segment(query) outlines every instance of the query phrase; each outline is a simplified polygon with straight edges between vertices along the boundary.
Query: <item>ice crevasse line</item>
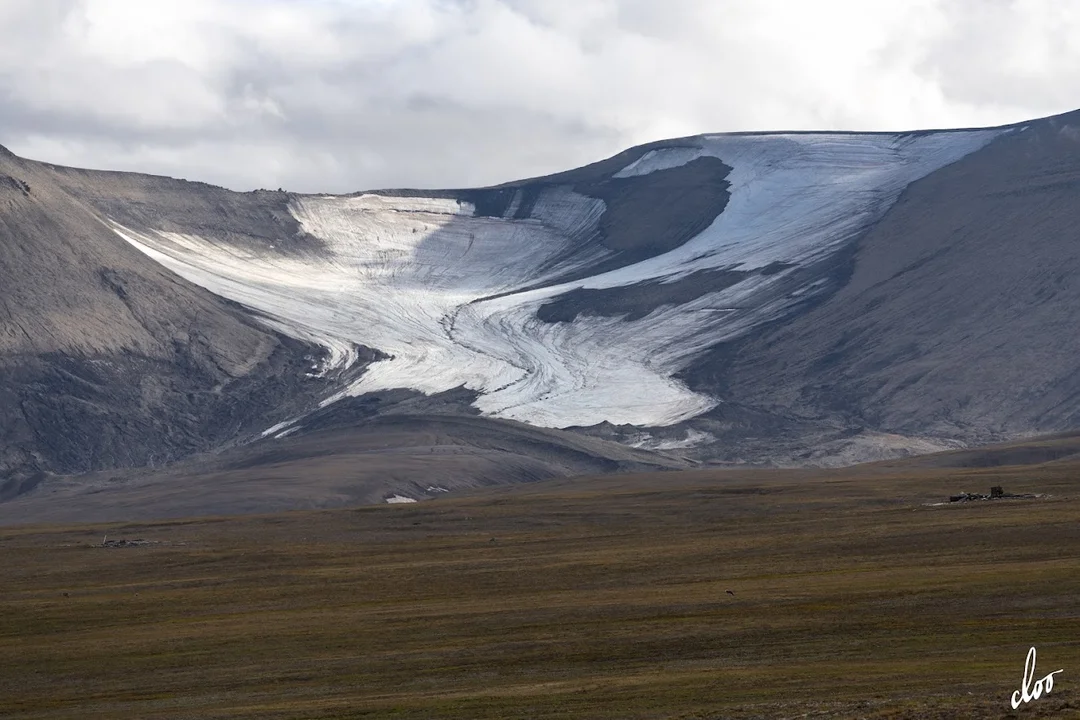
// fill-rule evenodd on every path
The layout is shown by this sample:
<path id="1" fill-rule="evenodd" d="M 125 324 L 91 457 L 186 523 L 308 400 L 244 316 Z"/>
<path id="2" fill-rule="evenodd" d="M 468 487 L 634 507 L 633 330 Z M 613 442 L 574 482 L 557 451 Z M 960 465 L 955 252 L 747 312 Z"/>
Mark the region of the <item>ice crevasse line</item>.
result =
<path id="1" fill-rule="evenodd" d="M 243 250 L 209 237 L 112 225 L 125 240 L 186 279 L 259 312 L 279 331 L 328 347 L 331 364 L 342 368 L 356 361 L 355 344 L 376 348 L 391 357 L 371 364 L 360 378 L 328 400 L 399 387 L 431 394 L 462 386 L 480 393 L 475 405 L 485 414 L 553 428 L 611 422 L 644 426 L 671 425 L 710 410 L 719 400 L 693 392 L 671 377 L 707 348 L 787 313 L 797 300 L 770 291 L 792 271 L 830 255 L 882 216 L 908 184 L 988 144 L 1002 129 L 908 134 L 790 134 L 701 136 L 698 148 L 653 149 L 617 173 L 617 177 L 640 177 L 711 155 L 731 167 L 729 204 L 709 227 L 677 249 L 629 266 L 566 283 L 527 290 L 603 259 L 602 251 L 575 254 L 575 238 L 600 219 L 604 203 L 561 187 L 545 191 L 527 220 L 476 216 L 473 206 L 452 199 L 375 196 L 299 196 L 289 207 L 303 230 L 325 243 L 325 253 L 303 256 Z M 748 275 L 742 282 L 681 305 L 662 305 L 641 319 L 579 315 L 573 322 L 547 323 L 538 320 L 537 309 L 550 299 L 577 288 L 606 289 L 650 281 L 671 282 L 696 271 L 735 268 L 748 271 L 781 262 L 790 268 L 782 273 Z"/>

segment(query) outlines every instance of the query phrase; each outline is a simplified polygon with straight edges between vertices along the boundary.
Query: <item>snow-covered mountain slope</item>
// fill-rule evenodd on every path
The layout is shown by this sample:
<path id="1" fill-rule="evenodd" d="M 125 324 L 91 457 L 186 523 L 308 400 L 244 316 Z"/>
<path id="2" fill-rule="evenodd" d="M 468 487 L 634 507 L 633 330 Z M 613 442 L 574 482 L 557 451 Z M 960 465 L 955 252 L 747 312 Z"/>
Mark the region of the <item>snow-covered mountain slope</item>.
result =
<path id="1" fill-rule="evenodd" d="M 1022 124 L 982 149 L 910 185 L 886 215 L 858 239 L 845 281 L 817 305 L 696 361 L 682 377 L 700 392 L 720 392 L 730 402 L 802 417 L 828 417 L 837 423 L 907 436 L 924 435 L 976 443 L 1080 427 L 1080 334 L 1075 330 L 1080 288 L 1080 111 Z"/>
<path id="2" fill-rule="evenodd" d="M 1080 427 L 1080 334 L 1073 330 L 1080 301 L 1080 111 L 996 129 L 886 134 L 809 133 L 712 135 L 657 142 L 566 173 L 482 189 L 380 191 L 337 197 L 262 191 L 243 193 L 169 178 L 58 167 L 0 154 L 0 503 L 30 494 L 59 501 L 53 475 L 107 470 L 99 480 L 132 484 L 132 509 L 149 501 L 137 490 L 155 465 L 176 467 L 159 499 L 185 493 L 186 472 L 234 451 L 238 484 L 207 476 L 221 507 L 276 508 L 279 489 L 298 506 L 395 495 L 423 498 L 428 489 L 698 463 L 847 464 Z M 294 469 L 276 490 L 260 482 L 287 460 Z M 76 477 L 69 488 L 79 496 L 99 490 Z M 322 491 L 309 482 L 309 472 L 327 474 Z"/>
<path id="3" fill-rule="evenodd" d="M 597 191 L 597 179 L 555 178 L 467 193 L 385 193 L 348 196 L 294 196 L 287 207 L 304 233 L 318 241 L 298 251 L 290 246 L 240 244 L 198 230 L 134 225 L 115 215 L 105 217 L 111 228 L 133 246 L 190 281 L 257 311 L 277 330 L 330 348 L 329 366 L 344 367 L 355 361 L 354 346 L 372 347 L 389 357 L 371 364 L 361 377 L 322 402 L 393 388 L 408 388 L 432 394 L 463 386 L 478 393 L 475 405 L 483 414 L 551 427 L 586 426 L 604 422 L 661 427 L 699 416 L 725 399 L 690 389 L 675 376 L 709 348 L 781 318 L 834 287 L 828 275 L 829 260 L 883 216 L 909 184 L 984 147 L 1012 128 L 899 134 L 745 134 L 704 136 L 656 145 L 607 166 L 602 182 L 623 195 Z M 716 214 L 688 237 L 650 240 L 648 229 L 632 249 L 620 244 L 619 228 L 646 226 L 653 209 L 625 201 L 701 168 L 723 169 L 714 188 Z"/>

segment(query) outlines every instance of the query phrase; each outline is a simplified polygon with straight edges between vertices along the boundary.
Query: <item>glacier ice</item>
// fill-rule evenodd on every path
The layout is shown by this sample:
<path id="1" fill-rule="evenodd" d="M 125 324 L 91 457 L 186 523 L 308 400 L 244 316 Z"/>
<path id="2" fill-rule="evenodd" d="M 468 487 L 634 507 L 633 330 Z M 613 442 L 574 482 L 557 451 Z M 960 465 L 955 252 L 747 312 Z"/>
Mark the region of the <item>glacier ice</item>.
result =
<path id="1" fill-rule="evenodd" d="M 504 217 L 479 217 L 468 203 L 451 199 L 377 195 L 296 197 L 290 209 L 304 231 L 324 242 L 325 252 L 296 255 L 241 249 L 217 238 L 109 223 L 122 238 L 186 279 L 254 309 L 279 331 L 327 347 L 330 367 L 347 367 L 357 360 L 356 344 L 376 348 L 390 357 L 371 364 L 360 378 L 323 402 L 390 388 L 409 388 L 431 394 L 462 386 L 479 392 L 476 407 L 486 414 L 555 428 L 599 423 L 667 426 L 711 410 L 720 400 L 691 391 L 672 376 L 707 348 L 785 314 L 799 298 L 770 291 L 793 269 L 830 256 L 881 216 L 909 183 L 980 149 L 1005 129 L 899 134 L 742 134 L 699 136 L 696 145 L 652 149 L 617 173 L 617 177 L 642 177 L 711 155 L 731 167 L 729 204 L 708 228 L 675 250 L 617 269 L 561 284 L 557 279 L 603 259 L 604 249 L 574 253 L 579 237 L 603 215 L 605 203 L 562 186 L 545 189 L 526 220 L 512 219 L 521 193 Z M 544 323 L 537 318 L 537 309 L 552 298 L 576 288 L 605 289 L 651 281 L 670 282 L 700 270 L 761 268 L 784 262 L 785 272 L 748 275 L 744 281 L 681 305 L 663 305 L 638 320 L 580 314 L 572 322 Z"/>

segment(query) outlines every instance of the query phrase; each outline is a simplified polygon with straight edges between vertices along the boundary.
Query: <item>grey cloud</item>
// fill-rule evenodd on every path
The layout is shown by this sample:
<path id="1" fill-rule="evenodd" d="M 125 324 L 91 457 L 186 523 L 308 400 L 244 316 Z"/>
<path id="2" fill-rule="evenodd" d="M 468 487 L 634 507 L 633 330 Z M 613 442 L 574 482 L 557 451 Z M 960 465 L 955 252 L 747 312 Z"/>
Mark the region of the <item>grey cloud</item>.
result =
<path id="1" fill-rule="evenodd" d="M 282 186 L 301 191 L 346 192 L 375 187 L 478 185 L 565 169 L 662 136 L 747 129 L 895 129 L 996 124 L 1073 109 L 1072 88 L 1080 87 L 1080 9 L 1048 0 L 912 0 L 902 3 L 691 0 L 310 0 L 9 0 L 0 7 L 0 142 L 18 153 L 56 163 L 145 171 L 208 181 L 240 189 Z"/>

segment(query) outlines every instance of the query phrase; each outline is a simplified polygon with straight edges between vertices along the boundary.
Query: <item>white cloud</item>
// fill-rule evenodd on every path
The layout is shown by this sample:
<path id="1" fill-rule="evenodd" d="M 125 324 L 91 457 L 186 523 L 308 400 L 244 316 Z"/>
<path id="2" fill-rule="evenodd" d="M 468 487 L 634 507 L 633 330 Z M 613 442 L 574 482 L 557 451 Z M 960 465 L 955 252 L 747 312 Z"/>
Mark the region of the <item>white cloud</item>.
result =
<path id="1" fill-rule="evenodd" d="M 774 129 L 896 129 L 999 124 L 1074 109 L 1080 72 L 1080 5 L 1053 0 L 909 0 L 898 4 L 845 0 L 465 0 L 8 0 L 0 5 L 0 142 L 21 154 L 58 163 L 147 171 L 221 183 L 240 189 L 281 186 L 304 191 L 346 191 L 385 186 L 458 186 L 490 183 L 572 167 L 659 137 L 731 130 Z"/>

